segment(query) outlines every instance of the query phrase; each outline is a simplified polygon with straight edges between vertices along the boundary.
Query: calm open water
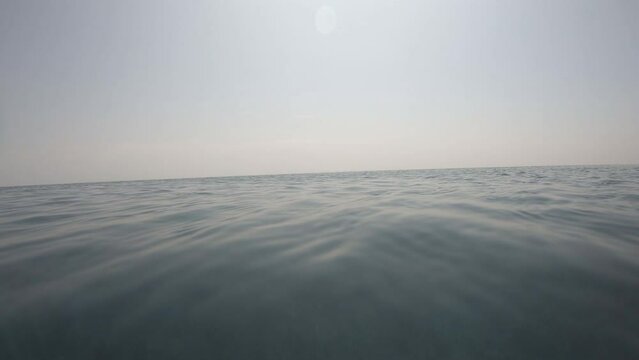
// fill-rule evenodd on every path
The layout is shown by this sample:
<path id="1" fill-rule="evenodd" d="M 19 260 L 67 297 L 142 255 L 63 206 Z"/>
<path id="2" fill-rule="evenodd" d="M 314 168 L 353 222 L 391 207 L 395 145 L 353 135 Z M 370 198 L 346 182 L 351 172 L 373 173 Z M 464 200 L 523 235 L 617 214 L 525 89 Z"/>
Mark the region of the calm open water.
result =
<path id="1" fill-rule="evenodd" d="M 545 167 L 371 172 L 193 179 L 0 188 L 0 359 L 535 359 L 639 359 L 639 166 Z"/>

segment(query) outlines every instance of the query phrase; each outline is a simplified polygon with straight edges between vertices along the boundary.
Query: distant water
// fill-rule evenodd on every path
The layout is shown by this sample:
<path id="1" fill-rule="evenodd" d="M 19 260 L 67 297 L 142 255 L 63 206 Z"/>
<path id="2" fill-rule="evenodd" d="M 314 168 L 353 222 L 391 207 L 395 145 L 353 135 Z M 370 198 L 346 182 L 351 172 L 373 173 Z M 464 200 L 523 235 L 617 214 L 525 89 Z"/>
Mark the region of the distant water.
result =
<path id="1" fill-rule="evenodd" d="M 639 167 L 547 167 L 402 171 L 240 177 L 0 188 L 0 359 L 565 359 L 639 359 Z"/>

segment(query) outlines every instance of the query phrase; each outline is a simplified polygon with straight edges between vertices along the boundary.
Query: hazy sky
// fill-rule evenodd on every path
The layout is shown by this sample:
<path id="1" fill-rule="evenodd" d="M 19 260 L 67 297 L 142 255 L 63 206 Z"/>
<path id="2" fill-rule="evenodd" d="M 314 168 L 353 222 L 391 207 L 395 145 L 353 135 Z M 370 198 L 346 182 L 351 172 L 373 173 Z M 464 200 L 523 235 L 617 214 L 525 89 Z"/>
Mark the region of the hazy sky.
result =
<path id="1" fill-rule="evenodd" d="M 0 185 L 277 173 L 416 168 L 610 163 L 639 163 L 639 0 L 430 1 L 426 0 L 289 1 L 247 0 L 221 1 L 211 0 L 0 0 Z"/>

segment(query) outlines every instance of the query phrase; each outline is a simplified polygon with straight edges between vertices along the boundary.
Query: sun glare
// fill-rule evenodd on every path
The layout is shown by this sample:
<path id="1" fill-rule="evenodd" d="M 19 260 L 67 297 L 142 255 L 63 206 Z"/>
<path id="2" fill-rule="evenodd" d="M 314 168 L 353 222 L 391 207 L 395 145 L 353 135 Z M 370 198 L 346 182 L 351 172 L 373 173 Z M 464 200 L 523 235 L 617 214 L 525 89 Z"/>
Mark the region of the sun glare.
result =
<path id="1" fill-rule="evenodd" d="M 315 17 L 315 25 L 318 32 L 322 34 L 327 35 L 334 31 L 337 24 L 337 19 L 336 14 L 333 8 L 329 6 L 324 5 L 317 10 Z"/>

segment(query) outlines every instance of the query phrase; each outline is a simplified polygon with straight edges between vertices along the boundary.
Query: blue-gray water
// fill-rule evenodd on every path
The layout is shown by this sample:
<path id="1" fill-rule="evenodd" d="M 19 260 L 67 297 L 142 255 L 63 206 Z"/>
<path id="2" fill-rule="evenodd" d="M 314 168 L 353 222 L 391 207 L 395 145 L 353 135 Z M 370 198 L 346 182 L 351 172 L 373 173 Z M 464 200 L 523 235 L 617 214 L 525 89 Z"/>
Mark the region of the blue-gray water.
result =
<path id="1" fill-rule="evenodd" d="M 608 167 L 548 167 L 370 172 L 193 179 L 0 188 L 0 359 L 538 359 L 639 359 L 639 167 L 612 166 Z"/>

